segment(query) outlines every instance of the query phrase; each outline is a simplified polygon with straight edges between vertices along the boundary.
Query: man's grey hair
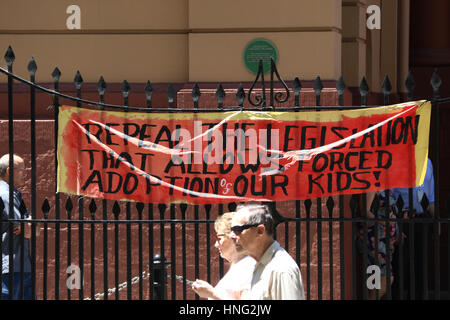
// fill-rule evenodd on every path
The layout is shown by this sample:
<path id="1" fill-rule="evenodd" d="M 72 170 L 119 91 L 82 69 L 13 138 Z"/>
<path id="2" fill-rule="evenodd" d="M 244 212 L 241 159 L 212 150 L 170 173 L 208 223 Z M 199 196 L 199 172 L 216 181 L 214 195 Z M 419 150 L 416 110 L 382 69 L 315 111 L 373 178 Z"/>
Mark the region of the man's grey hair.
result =
<path id="1" fill-rule="evenodd" d="M 9 154 L 4 154 L 0 159 L 0 177 L 4 177 L 6 173 L 6 169 L 9 168 L 9 158 L 10 160 Z M 14 161 L 15 161 L 22 158 L 18 157 L 20 156 L 15 155 L 14 156 Z"/>
<path id="2" fill-rule="evenodd" d="M 241 204 L 237 206 L 236 211 L 244 209 L 249 212 L 247 224 L 263 224 L 265 227 L 267 235 L 273 236 L 274 232 L 274 221 L 272 213 L 267 205 L 259 204 L 250 204 Z"/>

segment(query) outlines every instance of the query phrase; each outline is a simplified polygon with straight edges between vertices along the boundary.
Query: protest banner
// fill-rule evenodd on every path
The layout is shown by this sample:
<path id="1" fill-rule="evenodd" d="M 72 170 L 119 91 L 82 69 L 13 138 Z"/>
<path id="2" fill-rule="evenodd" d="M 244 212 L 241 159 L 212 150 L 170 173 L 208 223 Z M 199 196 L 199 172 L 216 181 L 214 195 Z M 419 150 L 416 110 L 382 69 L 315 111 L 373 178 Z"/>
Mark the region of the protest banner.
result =
<path id="1" fill-rule="evenodd" d="M 136 201 L 147 203 L 176 203 L 209 204 L 251 200 L 260 201 L 300 200 L 334 195 L 362 193 L 397 187 L 413 187 L 421 184 L 425 174 L 427 161 L 431 104 L 425 100 L 388 106 L 360 109 L 310 112 L 245 111 L 215 112 L 183 112 L 151 113 L 104 111 L 65 106 L 60 107 L 58 122 L 58 192 L 106 199 Z"/>

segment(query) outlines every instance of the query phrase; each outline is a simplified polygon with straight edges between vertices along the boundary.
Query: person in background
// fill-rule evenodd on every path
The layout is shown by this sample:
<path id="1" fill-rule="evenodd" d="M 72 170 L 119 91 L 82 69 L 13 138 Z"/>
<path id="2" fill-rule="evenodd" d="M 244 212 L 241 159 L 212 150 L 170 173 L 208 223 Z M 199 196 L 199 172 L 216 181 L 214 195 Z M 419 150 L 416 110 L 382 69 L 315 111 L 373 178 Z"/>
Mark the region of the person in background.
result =
<path id="1" fill-rule="evenodd" d="M 12 260 L 13 258 L 13 270 L 10 270 L 10 253 L 9 246 L 11 237 L 8 223 L 4 223 L 10 219 L 9 214 L 9 192 L 10 188 L 9 173 L 9 153 L 0 158 L 0 196 L 3 202 L 4 206 L 2 213 L 2 221 L 4 221 L 1 225 L 2 243 L 2 299 L 10 299 L 11 289 L 13 300 L 21 299 L 21 289 L 22 285 L 21 276 L 21 271 L 23 271 L 23 300 L 32 300 L 32 290 L 31 261 L 29 255 L 29 239 L 31 236 L 31 227 L 30 223 L 24 223 L 22 228 L 20 223 L 14 223 L 12 239 L 13 243 Z M 23 186 L 25 182 L 24 175 L 25 168 L 24 161 L 20 156 L 13 155 L 14 167 L 13 195 L 14 209 L 14 219 L 30 219 L 28 212 L 22 198 L 20 191 L 15 188 Z M 10 277 L 13 276 L 13 288 L 10 288 Z M 24 253 L 23 260 L 23 265 L 21 264 L 22 258 L 22 252 Z M 22 246 L 22 239 L 23 241 L 23 249 Z"/>
<path id="2" fill-rule="evenodd" d="M 233 212 L 227 212 L 217 218 L 214 225 L 216 233 L 216 238 L 215 247 L 219 250 L 220 256 L 230 263 L 229 269 L 220 281 L 214 287 L 206 281 L 197 279 L 192 285 L 192 289 L 201 297 L 216 300 L 238 300 L 249 289 L 254 267 L 256 262 L 254 259 L 248 256 L 240 245 L 235 245 L 235 243 L 230 237 Z"/>
<path id="3" fill-rule="evenodd" d="M 362 244 L 364 240 L 364 233 L 367 229 L 367 258 L 368 266 L 373 265 L 379 266 L 380 270 L 380 287 L 378 290 L 378 298 L 381 299 L 385 294 L 387 290 L 387 267 L 390 271 L 389 285 L 392 285 L 394 278 L 393 264 L 392 263 L 395 250 L 395 246 L 399 239 L 398 224 L 394 221 L 390 221 L 388 225 L 386 221 L 368 221 L 366 230 L 362 224 L 359 227 L 358 240 Z M 368 196 L 371 204 L 371 208 L 367 214 L 367 218 L 371 219 L 375 218 L 384 219 L 388 217 L 392 219 L 397 219 L 397 210 L 393 196 L 386 197 L 386 191 L 380 191 L 378 194 L 379 200 L 378 206 L 374 206 L 375 193 Z M 369 289 L 368 299 L 373 300 L 377 299 L 377 289 Z M 389 252 L 389 266 L 387 257 Z M 364 251 L 361 247 L 360 251 L 363 253 Z M 389 203 L 386 202 L 388 198 Z"/>
<path id="4" fill-rule="evenodd" d="M 403 231 L 405 238 L 403 242 L 403 259 L 404 289 L 408 291 L 408 299 L 425 299 L 426 284 L 424 284 L 425 278 L 424 258 L 428 250 L 428 237 L 431 224 L 418 221 L 414 222 L 414 232 L 410 233 L 410 223 L 403 224 Z M 412 207 L 409 202 L 409 188 L 397 188 L 391 189 L 393 196 L 396 202 L 401 197 L 404 203 L 401 215 L 403 219 L 413 219 L 430 218 L 434 217 L 434 204 L 435 200 L 434 187 L 433 166 L 431 161 L 428 157 L 425 177 L 422 185 L 412 188 Z M 412 294 L 410 267 L 410 263 L 414 263 L 414 298 Z M 413 237 L 415 245 L 411 248 L 409 244 L 409 237 Z M 425 194 L 428 201 L 423 201 Z M 421 205 L 428 203 L 425 208 Z M 425 263 L 428 263 L 428 259 L 425 259 Z M 397 273 L 402 271 L 398 269 Z"/>

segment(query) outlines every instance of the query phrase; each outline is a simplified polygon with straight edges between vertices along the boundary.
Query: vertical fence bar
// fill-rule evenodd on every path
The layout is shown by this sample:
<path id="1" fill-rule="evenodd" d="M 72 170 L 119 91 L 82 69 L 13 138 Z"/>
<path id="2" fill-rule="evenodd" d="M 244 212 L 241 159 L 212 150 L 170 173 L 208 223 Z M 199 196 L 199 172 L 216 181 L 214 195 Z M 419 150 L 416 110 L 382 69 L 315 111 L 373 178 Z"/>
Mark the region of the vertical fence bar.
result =
<path id="1" fill-rule="evenodd" d="M 159 204 L 158 207 L 160 214 L 160 252 L 161 250 L 160 259 L 160 266 L 159 266 L 162 273 L 161 277 L 156 277 L 157 282 L 158 281 L 161 291 L 162 297 L 166 297 L 166 288 L 167 278 L 165 270 L 165 264 L 166 260 L 165 255 L 165 242 L 164 221 L 164 217 L 165 211 L 167 207 L 165 204 Z"/>
<path id="2" fill-rule="evenodd" d="M 211 266 L 210 261 L 211 257 L 210 248 L 210 240 L 211 242 L 210 235 L 210 217 L 211 205 L 205 205 L 206 219 L 208 221 L 206 224 L 206 256 L 207 276 L 207 282 L 211 284 Z"/>
<path id="3" fill-rule="evenodd" d="M 30 185 L 31 193 L 31 216 L 32 220 L 36 219 L 36 137 L 36 124 L 35 105 L 36 103 L 35 88 L 31 86 L 30 89 L 30 109 L 31 121 L 30 125 L 31 133 L 30 137 L 31 149 L 31 187 Z M 31 232 L 31 268 L 32 284 L 31 293 L 33 298 L 36 297 L 36 288 L 35 283 L 36 279 L 36 264 L 35 260 L 36 256 L 36 223 L 32 223 Z M 37 68 L 36 64 L 30 62 L 28 69 L 30 73 L 30 81 L 35 84 L 35 75 Z M 34 59 L 31 60 L 34 62 Z"/>
<path id="4" fill-rule="evenodd" d="M 328 227 L 329 231 L 328 235 L 329 245 L 328 251 L 329 249 L 329 262 L 330 292 L 330 300 L 333 300 L 334 296 L 333 265 L 333 223 L 332 219 L 333 217 L 334 201 L 332 197 L 330 196 L 327 201 L 326 204 L 328 210 L 329 216 L 329 220 Z"/>
<path id="5" fill-rule="evenodd" d="M 13 200 L 14 180 L 14 132 L 13 125 L 14 127 L 13 104 L 13 78 L 8 74 L 8 119 L 9 149 L 9 209 L 9 220 L 14 219 L 14 204 Z M 8 282 L 9 290 L 9 297 L 12 301 L 14 294 L 13 279 L 14 267 L 13 252 L 14 248 L 13 235 L 13 222 L 10 220 L 8 233 L 9 233 L 9 274 Z M 5 57 L 6 63 L 7 61 L 8 72 L 12 73 L 12 67 L 15 57 L 11 47 L 9 46 Z"/>
<path id="6" fill-rule="evenodd" d="M 198 223 L 195 223 L 194 228 L 194 247 L 195 247 L 194 251 L 195 271 L 195 279 L 199 279 L 200 278 L 199 271 L 199 227 Z M 194 217 L 195 221 L 199 221 L 199 205 L 194 205 Z M 195 299 L 199 301 L 199 296 L 195 294 Z"/>
<path id="7" fill-rule="evenodd" d="M 67 225 L 67 266 L 70 267 L 71 265 L 71 222 L 70 224 L 71 217 L 71 213 L 73 209 L 73 205 L 70 197 L 69 197 L 66 202 L 66 206 L 65 207 L 67 215 L 67 218 L 69 221 Z M 67 298 L 69 300 L 71 300 L 71 289 L 68 285 Z"/>
<path id="8" fill-rule="evenodd" d="M 398 258 L 398 281 L 397 279 L 398 287 L 398 296 L 400 300 L 404 300 L 405 298 L 404 294 L 405 276 L 404 253 L 406 244 L 403 238 L 404 229 L 405 227 L 404 223 L 403 210 L 403 203 L 399 206 L 397 205 L 399 212 L 399 218 L 401 219 L 398 224 L 399 228 Z M 413 91 L 415 87 L 415 82 L 411 72 L 409 72 L 407 77 L 405 81 L 405 85 L 407 92 L 407 100 L 412 102 L 413 98 Z M 409 188 L 408 192 L 408 196 L 412 203 L 413 192 L 413 188 Z M 409 223 L 405 226 L 409 229 Z M 408 156 L 412 157 L 413 155 L 412 153 Z M 410 167 L 410 171 L 414 170 Z"/>
<path id="9" fill-rule="evenodd" d="M 344 236 L 345 238 L 344 231 L 344 196 L 340 194 L 338 198 L 339 202 L 339 229 L 340 249 L 339 247 L 340 281 L 340 296 L 343 301 L 346 298 L 345 291 L 345 247 Z M 338 106 L 344 106 L 344 93 L 346 89 L 346 86 L 342 76 L 341 75 L 336 84 L 336 88 L 338 93 Z"/>
<path id="10" fill-rule="evenodd" d="M 362 214 L 364 221 L 362 224 L 362 231 L 363 235 L 362 244 L 362 276 L 363 280 L 361 284 L 362 286 L 362 298 L 367 301 L 368 297 L 367 278 L 368 256 L 368 234 L 367 211 L 367 195 L 362 193 Z M 361 102 L 361 106 L 367 106 L 367 96 L 369 89 L 365 77 L 364 77 L 361 84 L 360 88 Z M 378 230 L 376 225 L 375 239 L 375 243 L 376 251 L 375 255 L 378 256 Z M 378 294 L 378 292 L 375 293 Z"/>
<path id="11" fill-rule="evenodd" d="M 48 225 L 47 221 L 50 209 L 50 207 L 47 199 L 46 198 L 42 206 L 42 210 L 44 217 L 45 220 L 44 225 L 44 236 L 43 257 L 43 300 L 47 300 L 47 295 L 48 287 L 47 289 L 48 273 L 47 267 L 48 265 Z"/>
<path id="12" fill-rule="evenodd" d="M 339 230 L 340 246 L 339 251 L 340 255 L 339 259 L 340 263 L 340 283 L 341 299 L 344 300 L 346 299 L 346 295 L 345 276 L 345 244 L 344 239 L 345 241 L 344 217 L 345 219 L 344 206 L 344 197 L 343 195 L 339 195 L 339 220 L 340 218 L 339 226 Z"/>
<path id="13" fill-rule="evenodd" d="M 301 216 L 301 203 L 300 199 L 295 201 L 296 207 L 296 220 L 295 224 L 296 230 L 296 260 L 300 268 L 301 266 L 301 224 L 300 220 Z M 300 81 L 298 77 L 296 77 L 293 82 L 292 89 L 294 93 L 294 107 L 298 108 L 300 105 L 300 94 L 302 86 Z M 297 179 L 297 187 L 299 188 L 301 187 L 300 183 L 301 183 L 299 179 Z M 298 112 L 298 109 L 295 110 Z"/>
<path id="14" fill-rule="evenodd" d="M 149 222 L 148 227 L 148 238 L 149 260 L 150 258 L 149 267 L 150 276 L 149 279 L 149 299 L 153 300 L 154 298 L 154 280 L 155 282 L 154 273 L 154 259 L 153 261 L 154 253 L 154 229 L 153 222 L 151 222 L 153 219 L 153 205 L 149 203 L 148 208 L 148 218 Z"/>
<path id="15" fill-rule="evenodd" d="M 352 219 L 352 264 L 353 270 L 352 277 L 353 275 L 352 284 L 352 299 L 355 300 L 357 299 L 357 271 L 356 267 L 357 261 L 357 255 L 356 257 L 357 251 L 356 241 L 357 239 L 357 227 L 355 227 L 355 222 L 357 206 L 357 200 L 355 199 L 355 195 L 352 195 L 350 202 L 350 206 Z"/>
<path id="16" fill-rule="evenodd" d="M 368 297 L 368 289 L 366 284 L 367 274 L 366 272 L 368 263 L 368 236 L 367 213 L 367 199 L 366 194 L 363 194 L 362 197 L 363 204 L 362 213 L 364 221 L 362 224 L 362 271 L 361 275 L 363 280 L 361 281 L 362 291 L 362 296 L 365 301 Z M 369 88 L 365 77 L 363 77 L 360 85 L 359 90 L 361 98 L 361 106 L 367 106 L 367 95 L 369 91 Z M 355 241 L 357 241 L 360 232 L 356 226 L 355 228 L 355 223 L 352 224 L 353 231 L 356 235 Z M 356 253 L 358 249 L 354 245 L 353 259 L 353 263 L 356 264 Z M 355 218 L 356 216 L 356 208 L 353 208 L 352 213 L 352 217 Z M 375 245 L 377 248 L 377 235 L 375 241 Z M 356 286 L 355 282 L 353 285 L 355 290 Z M 356 282 L 355 274 L 354 276 L 354 281 Z M 354 296 L 357 294 L 354 292 Z"/>
<path id="17" fill-rule="evenodd" d="M 142 223 L 138 223 L 138 258 L 139 280 L 139 300 L 143 300 L 143 241 L 142 234 L 143 230 L 142 227 Z M 138 220 L 141 221 L 142 219 L 142 213 L 144 208 L 144 204 L 139 202 L 140 203 L 136 203 L 136 207 L 138 212 Z"/>
<path id="18" fill-rule="evenodd" d="M 176 211 L 175 204 L 170 204 L 170 217 L 171 221 L 170 225 L 171 247 L 171 296 L 172 300 L 176 300 L 176 244 L 175 223 L 173 222 L 175 219 L 175 213 Z"/>
<path id="19" fill-rule="evenodd" d="M 186 256 L 186 230 L 185 223 L 182 223 L 182 227 L 181 225 L 182 231 L 182 266 L 183 286 L 183 300 L 186 300 L 187 294 L 186 286 L 187 284 L 186 279 L 187 275 Z M 182 221 L 185 221 L 186 217 L 187 204 L 180 204 L 181 216 Z"/>
<path id="20" fill-rule="evenodd" d="M 310 266 L 311 258 L 310 254 L 311 254 L 310 232 L 310 212 L 312 204 L 311 200 L 309 199 L 308 199 L 304 201 L 304 203 L 306 214 L 306 256 L 307 278 L 307 300 L 311 300 L 311 294 L 310 290 L 311 285 L 310 272 L 311 274 Z"/>
<path id="21" fill-rule="evenodd" d="M 106 221 L 108 219 L 107 214 L 107 201 L 106 199 L 102 199 L 102 208 L 103 220 L 105 221 L 103 224 L 103 294 L 104 300 L 108 300 L 108 266 L 108 225 Z"/>
<path id="22" fill-rule="evenodd" d="M 79 219 L 80 221 L 78 225 L 79 229 L 79 261 L 80 275 L 81 279 L 84 279 L 84 226 L 83 222 L 84 218 L 84 201 L 82 196 L 78 196 L 78 201 Z M 81 98 L 81 88 L 83 81 L 82 77 L 79 71 L 77 71 L 74 81 L 76 89 L 77 98 Z M 84 289 L 82 284 L 79 291 L 79 300 L 83 300 L 84 294 Z M 81 102 L 77 100 L 77 107 L 81 107 Z"/>
<path id="23" fill-rule="evenodd" d="M 386 236 L 386 244 L 385 242 L 386 248 L 386 297 L 388 300 L 392 300 L 391 285 L 391 280 L 390 282 L 391 274 L 391 244 L 390 246 L 391 240 L 391 225 L 390 216 L 389 212 L 390 212 L 389 194 L 390 194 L 389 190 L 386 190 L 385 197 L 386 219 L 386 230 L 385 228 Z M 381 86 L 383 94 L 384 100 L 384 105 L 388 105 L 390 102 L 390 92 L 392 91 L 392 87 L 388 75 L 386 75 L 384 80 Z"/>
<path id="24" fill-rule="evenodd" d="M 104 223 L 103 224 L 103 294 L 104 300 L 108 300 L 108 225 L 106 221 L 107 219 L 107 199 L 102 199 L 102 211 Z M 106 90 L 106 83 L 102 75 L 97 84 L 97 90 L 99 94 L 100 103 L 105 103 L 104 96 Z M 104 106 L 100 106 L 100 110 L 104 110 Z"/>
<path id="25" fill-rule="evenodd" d="M 363 225 L 363 241 L 362 250 L 363 248 L 362 257 L 362 270 L 363 280 L 361 284 L 362 286 L 362 294 L 363 300 L 367 300 L 368 298 L 367 276 L 368 258 L 368 249 L 367 245 L 369 240 L 368 239 L 367 206 L 367 196 L 365 193 L 361 195 L 362 201 L 362 215 L 364 220 Z M 377 236 L 377 232 L 375 232 L 375 246 L 378 247 Z"/>
<path id="26" fill-rule="evenodd" d="M 59 291 L 60 269 L 60 224 L 56 222 L 55 227 L 55 300 L 59 300 Z M 58 174 L 58 161 L 57 154 L 56 150 L 58 150 L 58 126 L 59 104 L 59 99 L 58 95 L 54 95 L 53 108 L 54 106 L 54 130 L 55 152 L 54 165 L 55 163 L 55 178 Z M 60 195 L 57 191 L 57 182 L 55 182 L 55 219 L 58 220 L 60 219 Z M 54 90 L 58 92 L 59 86 L 59 80 L 62 73 L 56 67 L 52 73 L 54 84 Z M 35 193 L 35 185 L 30 189 Z"/>
<path id="27" fill-rule="evenodd" d="M 131 204 L 128 200 L 125 205 L 126 207 L 126 219 L 128 222 L 126 225 L 126 245 L 127 251 L 126 256 L 127 260 L 126 264 L 127 284 L 127 300 L 132 300 L 132 289 L 131 282 L 132 276 L 131 241 L 131 225 L 129 222 L 131 219 Z M 128 99 L 130 91 L 130 87 L 126 79 L 125 81 L 124 79 L 121 89 L 123 97 L 123 102 L 125 107 L 125 112 L 128 113 Z M 128 153 L 128 143 L 126 146 L 126 150 Z"/>
<path id="28" fill-rule="evenodd" d="M 318 197 L 316 201 L 317 209 L 317 213 L 318 221 L 316 225 L 317 229 L 317 233 L 318 247 L 317 246 L 318 254 L 318 264 L 317 268 L 318 286 L 318 299 L 321 300 L 322 298 L 322 224 L 321 220 L 322 216 L 322 199 Z M 314 82 L 313 87 L 316 97 L 316 106 L 320 107 L 321 103 L 321 93 L 323 89 L 323 84 L 319 76 L 318 76 Z M 316 109 L 316 115 L 320 123 L 320 109 L 321 108 Z M 325 141 L 320 141 L 319 137 L 320 145 L 324 145 Z"/>
<path id="29" fill-rule="evenodd" d="M 95 202 L 93 198 L 89 206 L 89 210 L 91 214 L 91 245 L 90 243 L 91 249 L 91 300 L 95 300 L 95 213 L 97 209 L 96 203 Z"/>
<path id="30" fill-rule="evenodd" d="M 434 162 L 433 166 L 436 173 L 434 177 L 435 186 L 434 191 L 435 191 L 433 231 L 434 247 L 434 300 L 440 300 L 440 259 L 439 255 L 440 253 L 438 223 L 440 208 L 440 194 L 439 190 L 440 182 L 440 167 L 439 154 L 440 140 L 439 133 L 440 135 L 439 126 L 439 103 L 434 103 L 432 106 L 432 110 L 434 117 L 434 150 L 433 154 Z M 433 74 L 430 82 L 433 89 L 433 98 L 438 100 L 440 96 L 439 91 L 442 81 L 436 69 Z"/>
<path id="31" fill-rule="evenodd" d="M 119 267 L 120 263 L 119 258 L 119 225 L 118 220 L 120 213 L 120 207 L 117 201 L 115 201 L 113 207 L 113 212 L 115 220 L 114 227 L 114 240 L 115 244 L 114 249 L 115 247 L 115 265 L 114 269 L 115 273 L 115 300 L 119 300 Z"/>
<path id="32" fill-rule="evenodd" d="M 154 264 L 153 259 L 154 255 L 154 251 L 153 247 L 154 243 L 153 228 L 153 223 L 149 221 L 148 225 L 148 246 L 149 262 L 148 264 L 150 276 L 149 277 L 149 299 L 153 300 L 154 278 Z M 144 89 L 145 94 L 146 98 L 146 108 L 152 108 L 152 97 L 153 89 L 150 81 L 147 81 L 146 85 Z M 153 220 L 153 205 L 148 203 L 148 220 L 150 221 Z"/>

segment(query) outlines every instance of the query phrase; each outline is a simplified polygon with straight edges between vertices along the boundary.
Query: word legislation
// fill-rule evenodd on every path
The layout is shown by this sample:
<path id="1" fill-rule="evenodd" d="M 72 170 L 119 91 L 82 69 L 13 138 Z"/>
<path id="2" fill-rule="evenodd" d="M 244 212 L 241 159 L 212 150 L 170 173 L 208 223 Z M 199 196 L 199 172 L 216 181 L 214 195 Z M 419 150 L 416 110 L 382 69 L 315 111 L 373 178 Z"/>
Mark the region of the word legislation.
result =
<path id="1" fill-rule="evenodd" d="M 260 201 L 306 199 L 333 195 L 360 193 L 398 187 L 413 187 L 422 183 L 426 169 L 431 106 L 429 102 L 422 101 L 381 107 L 353 110 L 310 112 L 285 112 L 247 111 L 180 113 L 141 113 L 104 111 L 62 106 L 59 113 L 58 158 L 58 192 L 115 200 L 126 200 L 153 203 L 181 202 L 199 204 L 256 200 Z"/>

